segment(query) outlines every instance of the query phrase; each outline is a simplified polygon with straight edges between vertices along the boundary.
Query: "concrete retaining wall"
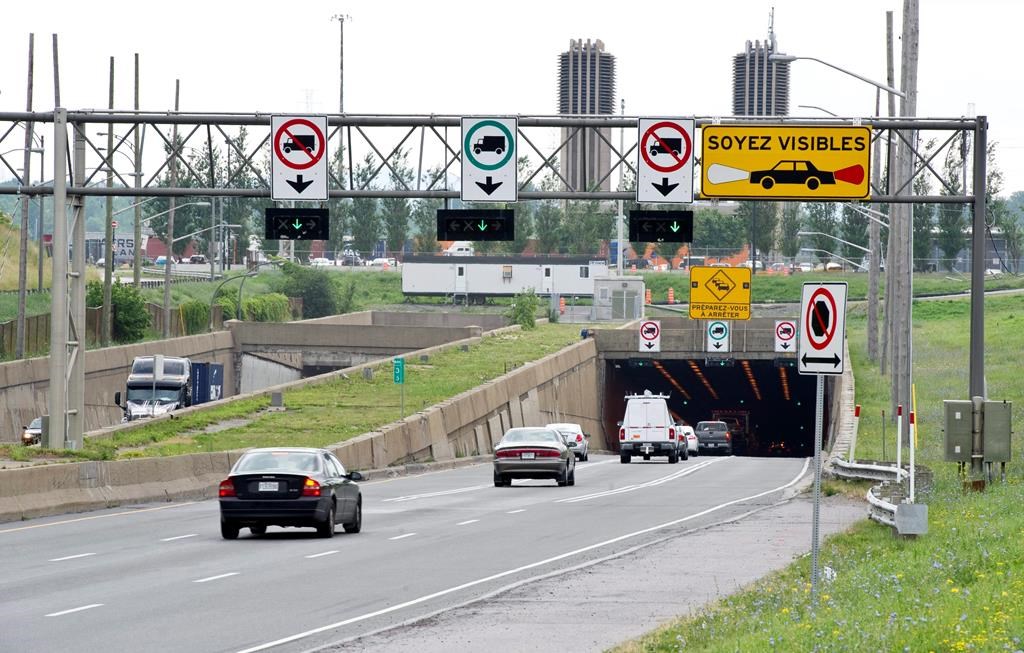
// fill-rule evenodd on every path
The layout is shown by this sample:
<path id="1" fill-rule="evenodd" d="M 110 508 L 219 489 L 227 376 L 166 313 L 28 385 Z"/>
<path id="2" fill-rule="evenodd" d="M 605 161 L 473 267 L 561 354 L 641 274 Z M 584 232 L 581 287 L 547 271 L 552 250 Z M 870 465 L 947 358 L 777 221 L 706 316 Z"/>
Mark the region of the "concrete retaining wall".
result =
<path id="1" fill-rule="evenodd" d="M 586 340 L 512 371 L 503 376 L 407 418 L 329 448 L 336 452 L 350 470 L 378 469 L 406 462 L 447 461 L 490 451 L 505 429 L 515 426 L 542 424 L 555 421 L 577 421 L 592 435 L 591 447 L 605 449 L 605 440 L 598 417 L 597 350 L 593 340 Z M 0 522 L 53 514 L 110 507 L 124 503 L 212 497 L 240 452 L 218 452 L 169 457 L 47 465 L 0 471 Z M 368 364 L 182 410 L 178 415 L 226 402 L 311 385 L 342 374 L 359 374 L 362 367 L 376 367 L 379 363 Z M 449 348 L 480 343 L 479 337 L 413 352 L 409 356 L 431 355 Z M 89 436 L 100 437 L 124 429 L 139 428 L 139 422 L 110 427 Z M 518 329 L 510 326 L 490 333 L 497 334 Z"/>
<path id="2" fill-rule="evenodd" d="M 114 403 L 114 393 L 123 390 L 134 357 L 144 355 L 180 356 L 203 362 L 223 362 L 225 373 L 225 392 L 230 394 L 235 387 L 232 337 L 227 331 L 207 334 L 85 351 L 85 430 L 94 430 L 120 421 L 123 412 Z M 0 442 L 14 442 L 19 440 L 22 427 L 38 416 L 48 413 L 47 401 L 49 386 L 49 357 L 41 357 L 0 364 Z"/>

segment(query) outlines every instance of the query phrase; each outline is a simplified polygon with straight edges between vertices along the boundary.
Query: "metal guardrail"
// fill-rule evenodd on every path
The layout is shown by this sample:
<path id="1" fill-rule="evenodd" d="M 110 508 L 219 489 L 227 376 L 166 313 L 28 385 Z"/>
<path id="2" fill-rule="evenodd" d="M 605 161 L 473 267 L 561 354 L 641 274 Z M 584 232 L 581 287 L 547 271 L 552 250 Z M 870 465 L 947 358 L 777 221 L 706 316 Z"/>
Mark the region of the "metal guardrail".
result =
<path id="1" fill-rule="evenodd" d="M 905 497 L 903 482 L 909 478 L 909 471 L 902 468 L 898 469 L 890 463 L 877 461 L 863 462 L 850 462 L 840 458 L 833 458 L 831 462 L 832 472 L 837 477 L 852 480 L 862 480 L 879 481 L 878 485 L 873 485 L 865 495 L 869 505 L 869 518 L 879 523 L 895 528 L 896 524 L 895 518 L 897 506 Z M 932 480 L 932 470 L 920 465 L 915 465 L 918 491 L 924 493 L 930 489 Z"/>
<path id="2" fill-rule="evenodd" d="M 870 505 L 869 510 L 869 518 L 875 521 L 892 527 L 896 527 L 895 517 L 897 505 L 883 498 L 876 496 L 876 491 L 882 491 L 882 485 L 871 487 L 866 494 L 866 498 Z"/>

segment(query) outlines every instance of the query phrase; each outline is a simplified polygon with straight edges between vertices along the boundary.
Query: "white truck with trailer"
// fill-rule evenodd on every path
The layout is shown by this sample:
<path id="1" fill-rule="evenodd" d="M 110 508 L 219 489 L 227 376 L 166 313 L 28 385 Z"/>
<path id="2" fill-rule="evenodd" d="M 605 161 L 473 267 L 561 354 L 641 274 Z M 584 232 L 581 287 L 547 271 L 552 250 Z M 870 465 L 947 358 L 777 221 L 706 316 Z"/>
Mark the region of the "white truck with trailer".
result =
<path id="1" fill-rule="evenodd" d="M 595 277 L 607 276 L 609 271 L 607 260 L 593 260 L 587 257 L 544 256 L 452 256 L 413 255 L 405 257 L 402 267 L 402 288 L 405 296 L 445 296 L 456 302 L 481 303 L 492 297 L 513 296 L 532 288 L 540 296 L 560 295 L 564 296 L 593 297 Z"/>
<path id="2" fill-rule="evenodd" d="M 688 460 L 688 449 L 685 441 L 678 432 L 667 405 L 668 395 L 653 394 L 647 389 L 642 395 L 634 394 L 625 396 L 626 410 L 619 431 L 620 463 L 625 464 L 629 463 L 633 455 L 641 455 L 646 462 L 653 456 L 667 456 L 669 464 L 676 464 L 679 459 Z"/>

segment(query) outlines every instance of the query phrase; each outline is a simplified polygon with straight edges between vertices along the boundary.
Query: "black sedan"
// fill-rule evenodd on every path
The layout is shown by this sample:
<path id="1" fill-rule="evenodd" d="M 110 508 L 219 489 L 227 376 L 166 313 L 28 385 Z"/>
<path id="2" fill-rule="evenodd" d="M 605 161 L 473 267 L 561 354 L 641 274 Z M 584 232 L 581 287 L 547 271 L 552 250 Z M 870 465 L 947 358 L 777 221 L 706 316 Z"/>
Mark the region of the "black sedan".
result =
<path id="1" fill-rule="evenodd" d="M 835 184 L 835 173 L 828 171 L 819 170 L 809 161 L 786 160 L 778 162 L 771 170 L 753 171 L 750 175 L 750 183 L 759 184 L 766 189 L 770 189 L 777 184 L 789 184 L 806 185 L 809 190 L 815 190 L 822 184 Z"/>
<path id="2" fill-rule="evenodd" d="M 347 533 L 359 533 L 362 523 L 362 505 L 360 489 L 355 482 L 364 478 L 357 472 L 347 473 L 339 460 L 330 452 L 322 448 L 256 448 L 247 452 L 236 462 L 229 475 L 219 486 L 219 496 L 222 536 L 226 539 L 236 539 L 241 528 L 248 527 L 253 535 L 264 535 L 268 526 L 297 527 L 314 527 L 321 537 L 333 537 L 336 523 L 340 522 Z"/>

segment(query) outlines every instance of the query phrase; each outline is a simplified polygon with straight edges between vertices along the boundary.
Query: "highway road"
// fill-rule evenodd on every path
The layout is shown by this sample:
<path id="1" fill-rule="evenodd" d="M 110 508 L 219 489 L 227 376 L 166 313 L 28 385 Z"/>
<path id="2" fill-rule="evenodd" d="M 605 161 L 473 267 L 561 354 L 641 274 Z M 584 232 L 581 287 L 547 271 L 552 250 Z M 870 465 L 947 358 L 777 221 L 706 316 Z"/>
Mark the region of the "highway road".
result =
<path id="1" fill-rule="evenodd" d="M 227 541 L 220 538 L 217 501 L 153 504 L 0 525 L 0 608 L 5 624 L 0 634 L 0 650 L 151 651 L 308 651 L 386 629 L 470 602 L 505 587 L 606 558 L 644 544 L 771 505 L 808 477 L 808 460 L 700 456 L 671 466 L 659 460 L 621 465 L 616 457 L 592 455 L 589 462 L 578 464 L 575 487 L 557 487 L 553 481 L 516 481 L 511 488 L 493 488 L 490 464 L 361 484 L 364 502 L 364 532 L 319 539 L 312 530 L 271 529 L 266 536 Z M 651 560 L 671 570 L 674 561 Z"/>

